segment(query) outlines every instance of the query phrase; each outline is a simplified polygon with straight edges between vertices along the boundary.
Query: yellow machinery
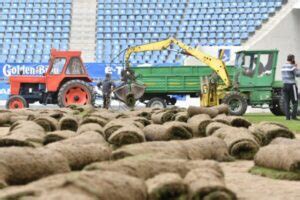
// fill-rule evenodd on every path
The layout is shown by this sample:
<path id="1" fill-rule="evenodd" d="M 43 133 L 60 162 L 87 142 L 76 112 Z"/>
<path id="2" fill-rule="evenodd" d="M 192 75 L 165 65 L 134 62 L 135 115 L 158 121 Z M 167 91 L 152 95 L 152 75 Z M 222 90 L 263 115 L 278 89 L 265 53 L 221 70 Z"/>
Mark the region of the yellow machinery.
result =
<path id="1" fill-rule="evenodd" d="M 195 48 L 191 47 L 176 39 L 172 37 L 168 38 L 168 39 L 156 42 L 146 44 L 132 47 L 128 48 L 125 53 L 125 66 L 128 70 L 130 66 L 129 60 L 132 53 L 142 52 L 149 51 L 154 51 L 165 50 L 169 48 L 173 44 L 178 46 L 183 50 L 180 53 L 187 55 L 192 56 L 209 66 L 215 72 L 209 77 L 201 77 L 201 105 L 210 107 L 211 106 L 218 105 L 219 103 L 218 93 L 217 92 L 218 86 L 215 74 L 216 75 L 221 78 L 225 85 L 222 89 L 229 88 L 231 85 L 227 70 L 225 65 L 221 58 L 223 57 L 223 50 L 221 53 L 219 58 L 214 57 L 206 54 L 200 51 Z"/>

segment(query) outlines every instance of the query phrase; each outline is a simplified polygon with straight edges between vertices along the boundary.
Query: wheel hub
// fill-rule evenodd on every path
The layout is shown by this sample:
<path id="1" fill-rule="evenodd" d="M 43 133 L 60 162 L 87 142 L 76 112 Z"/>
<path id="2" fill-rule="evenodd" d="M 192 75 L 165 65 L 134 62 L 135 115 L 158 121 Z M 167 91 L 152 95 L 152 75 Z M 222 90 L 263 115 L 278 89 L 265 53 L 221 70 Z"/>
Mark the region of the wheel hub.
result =
<path id="1" fill-rule="evenodd" d="M 161 102 L 157 101 L 152 103 L 151 107 L 156 108 L 164 108 L 164 106 Z"/>
<path id="2" fill-rule="evenodd" d="M 77 101 L 75 102 L 79 101 L 79 96 L 75 96 L 74 99 L 74 101 Z"/>
<path id="3" fill-rule="evenodd" d="M 232 111 L 238 111 L 241 107 L 241 102 L 237 99 L 232 99 L 229 103 L 230 107 Z"/>
<path id="4" fill-rule="evenodd" d="M 90 99 L 88 91 L 84 88 L 80 86 L 75 86 L 77 87 L 73 87 L 67 90 L 65 94 L 65 101 L 66 105 L 77 104 L 82 105 L 86 105 L 89 101 Z"/>
<path id="5" fill-rule="evenodd" d="M 14 109 L 22 108 L 26 107 L 24 106 L 22 101 L 18 99 L 16 99 L 12 100 L 9 104 L 9 109 Z"/>

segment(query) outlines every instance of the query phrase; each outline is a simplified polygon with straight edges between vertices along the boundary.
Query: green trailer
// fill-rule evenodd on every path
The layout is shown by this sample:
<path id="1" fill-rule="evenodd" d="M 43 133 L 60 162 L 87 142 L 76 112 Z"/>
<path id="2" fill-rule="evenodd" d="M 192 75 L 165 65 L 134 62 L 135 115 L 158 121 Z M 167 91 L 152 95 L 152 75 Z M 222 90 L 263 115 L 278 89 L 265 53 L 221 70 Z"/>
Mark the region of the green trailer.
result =
<path id="1" fill-rule="evenodd" d="M 278 54 L 278 50 L 260 50 L 258 51 L 241 51 L 236 53 L 236 61 L 234 66 L 227 66 L 232 86 L 225 91 L 219 91 L 220 102 L 229 103 L 232 114 L 243 115 L 246 111 L 248 105 L 255 107 L 261 107 L 264 105 L 269 105 L 270 111 L 276 115 L 283 115 L 283 106 L 281 97 L 282 81 L 275 81 L 275 76 Z M 201 78 L 208 76 L 213 72 L 212 69 L 206 66 L 166 66 L 162 67 L 134 67 L 133 69 L 138 77 L 138 81 L 144 83 L 146 86 L 146 90 L 144 96 L 139 100 L 145 103 L 149 107 L 158 106 L 165 107 L 168 105 L 175 105 L 177 99 L 172 96 L 177 95 L 189 95 L 192 97 L 196 97 L 200 96 Z"/>

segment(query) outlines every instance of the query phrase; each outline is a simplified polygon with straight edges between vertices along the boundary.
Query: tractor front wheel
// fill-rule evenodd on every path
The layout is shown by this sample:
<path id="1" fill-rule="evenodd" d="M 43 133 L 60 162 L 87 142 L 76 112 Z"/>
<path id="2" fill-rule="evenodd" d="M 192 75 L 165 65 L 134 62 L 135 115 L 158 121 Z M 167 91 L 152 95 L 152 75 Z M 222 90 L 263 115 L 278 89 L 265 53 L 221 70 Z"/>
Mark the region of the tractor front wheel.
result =
<path id="1" fill-rule="evenodd" d="M 231 92 L 227 94 L 226 94 L 222 100 L 222 103 L 224 103 L 228 105 L 229 107 L 229 114 L 233 115 L 242 116 L 246 112 L 248 104 L 247 101 L 246 97 L 242 94 L 238 92 Z"/>
<path id="2" fill-rule="evenodd" d="M 19 109 L 26 108 L 28 107 L 28 103 L 26 101 L 22 96 L 18 95 L 12 95 L 14 96 L 10 96 L 6 103 L 6 108 L 9 109 Z"/>
<path id="3" fill-rule="evenodd" d="M 94 99 L 93 88 L 87 82 L 80 80 L 75 79 L 77 80 L 71 80 L 62 85 L 58 93 L 58 105 L 61 107 L 65 107 L 71 105 L 81 105 L 94 104 Z"/>

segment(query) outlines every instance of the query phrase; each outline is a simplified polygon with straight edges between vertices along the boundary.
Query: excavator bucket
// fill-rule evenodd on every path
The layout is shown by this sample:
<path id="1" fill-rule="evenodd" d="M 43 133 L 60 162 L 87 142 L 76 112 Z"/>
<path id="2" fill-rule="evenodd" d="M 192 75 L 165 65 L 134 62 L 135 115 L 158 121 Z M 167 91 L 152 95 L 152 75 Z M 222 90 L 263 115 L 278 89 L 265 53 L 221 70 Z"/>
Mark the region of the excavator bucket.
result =
<path id="1" fill-rule="evenodd" d="M 141 98 L 144 94 L 145 90 L 146 87 L 143 85 L 135 83 L 132 83 L 131 86 L 131 91 L 134 95 L 134 98 L 137 100 Z"/>
<path id="2" fill-rule="evenodd" d="M 115 95 L 117 98 L 118 99 L 123 102 L 129 107 L 134 107 L 136 100 L 137 100 L 143 96 L 146 87 L 143 85 L 135 83 L 130 83 L 132 84 L 127 84 L 119 87 L 117 88 L 113 91 Z"/>

